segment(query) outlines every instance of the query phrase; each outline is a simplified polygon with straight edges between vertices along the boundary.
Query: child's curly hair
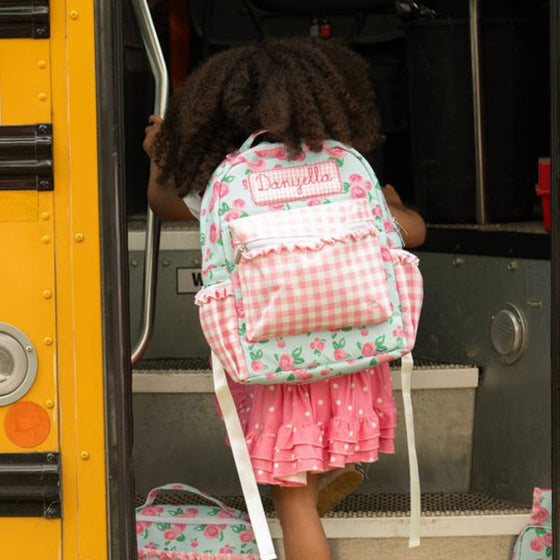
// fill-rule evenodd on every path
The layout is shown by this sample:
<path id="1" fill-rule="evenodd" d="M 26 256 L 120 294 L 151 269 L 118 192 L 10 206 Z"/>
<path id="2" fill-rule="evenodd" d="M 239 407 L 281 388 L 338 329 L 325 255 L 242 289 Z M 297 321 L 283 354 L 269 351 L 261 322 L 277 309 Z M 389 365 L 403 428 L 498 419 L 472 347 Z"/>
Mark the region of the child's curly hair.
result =
<path id="1" fill-rule="evenodd" d="M 287 146 L 289 157 L 295 158 L 301 151 L 302 142 L 315 151 L 321 151 L 323 140 L 331 138 L 350 145 L 362 152 L 368 151 L 380 141 L 380 120 L 374 104 L 374 94 L 369 78 L 369 65 L 358 55 L 337 42 L 300 38 L 265 41 L 259 44 L 234 48 L 217 54 L 192 73 L 171 100 L 155 145 L 155 160 L 162 168 L 159 181 L 164 183 L 172 177 L 180 196 L 193 192 L 203 192 L 212 173 L 227 154 L 233 152 L 253 132 L 263 129 L 267 131 L 266 140 L 281 142 Z"/>

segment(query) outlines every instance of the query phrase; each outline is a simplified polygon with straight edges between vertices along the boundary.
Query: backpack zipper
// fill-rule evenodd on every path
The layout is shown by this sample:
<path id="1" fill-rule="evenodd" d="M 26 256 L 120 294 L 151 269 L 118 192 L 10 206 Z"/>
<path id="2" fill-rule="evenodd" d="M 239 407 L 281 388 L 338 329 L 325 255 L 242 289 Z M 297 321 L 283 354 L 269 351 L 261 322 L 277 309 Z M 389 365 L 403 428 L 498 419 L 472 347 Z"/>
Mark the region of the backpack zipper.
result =
<path id="1" fill-rule="evenodd" d="M 285 241 L 289 241 L 296 244 L 300 242 L 305 244 L 311 240 L 319 240 L 324 238 L 324 235 L 308 235 L 304 236 L 298 235 L 286 235 L 278 237 L 262 237 L 251 240 L 241 244 L 237 247 L 234 257 L 234 263 L 239 265 L 244 251 L 265 248 L 275 246 Z M 329 234 L 335 236 L 338 232 L 347 233 L 358 231 L 374 223 L 368 220 L 353 222 L 347 224 L 337 232 Z"/>

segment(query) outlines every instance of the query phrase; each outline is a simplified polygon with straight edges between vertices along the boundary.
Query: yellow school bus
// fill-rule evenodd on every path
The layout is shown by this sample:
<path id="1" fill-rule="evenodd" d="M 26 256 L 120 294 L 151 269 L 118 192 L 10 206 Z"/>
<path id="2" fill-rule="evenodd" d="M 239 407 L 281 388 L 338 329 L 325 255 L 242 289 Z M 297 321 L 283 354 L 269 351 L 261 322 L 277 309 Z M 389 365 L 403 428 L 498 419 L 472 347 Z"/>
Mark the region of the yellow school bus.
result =
<path id="1" fill-rule="evenodd" d="M 14 0 L 0 5 L 0 560 L 26 557 L 42 560 L 129 560 L 135 557 L 134 500 L 156 476 L 141 466 L 135 480 L 132 457 L 132 366 L 147 350 L 154 320 L 155 276 L 158 265 L 159 225 L 149 211 L 142 230 L 147 242 L 140 248 L 129 231 L 125 182 L 125 108 L 129 102 L 123 88 L 124 10 L 132 10 L 156 83 L 155 101 L 149 112 L 164 114 L 168 87 L 164 60 L 146 0 Z M 504 306 L 492 320 L 500 339 L 492 352 L 504 349 L 501 359 L 471 345 L 464 351 L 479 368 L 471 387 L 483 396 L 474 413 L 478 448 L 464 462 L 464 474 L 474 463 L 470 493 L 494 485 L 497 497 L 518 501 L 507 481 L 510 470 L 484 452 L 485 438 L 512 450 L 520 439 L 492 429 L 502 427 L 502 421 L 492 419 L 483 405 L 495 396 L 495 375 L 516 372 L 520 363 L 530 374 L 531 364 L 520 357 L 537 337 L 521 342 L 515 337 L 525 335 L 525 316 L 539 315 L 551 342 L 545 348 L 552 389 L 547 384 L 539 394 L 553 395 L 545 405 L 554 437 L 543 436 L 552 465 L 542 466 L 534 483 L 557 485 L 559 469 L 559 329 L 558 215 L 560 0 L 549 1 L 552 110 L 550 155 L 552 162 L 552 237 L 539 230 L 537 247 L 545 247 L 534 260 L 530 240 L 510 229 L 487 225 L 482 177 L 485 157 L 482 139 L 480 98 L 474 93 L 476 216 L 468 227 L 430 227 L 432 243 L 420 249 L 426 280 L 450 277 L 454 287 L 464 281 L 463 304 L 468 311 L 478 303 L 469 276 L 460 276 L 471 265 L 479 271 L 509 270 L 496 278 L 496 289 L 503 292 L 517 269 L 528 279 L 553 285 L 550 308 L 543 298 L 523 295 L 527 308 Z M 326 38 L 341 28 L 360 34 L 372 9 L 381 10 L 383 24 L 390 26 L 394 1 L 309 3 L 245 0 L 214 2 L 191 1 L 187 19 L 175 18 L 190 28 L 192 51 L 208 55 L 213 17 L 223 29 L 231 18 L 241 17 L 256 29 L 223 39 L 217 31 L 213 49 L 262 38 L 273 22 L 299 17 L 306 31 Z M 442 550 L 440 539 L 492 538 L 488 526 L 496 524 L 508 539 L 495 547 L 503 560 L 514 533 L 528 517 L 528 510 L 515 510 L 516 518 L 500 525 L 493 513 L 481 518 L 476 509 L 449 519 L 444 514 L 424 512 L 425 549 Z M 339 524 L 336 515 L 325 520 L 327 535 L 333 539 L 404 539 L 406 514 L 393 527 L 384 517 L 379 527 L 370 524 L 375 516 L 363 509 Z M 189 262 L 177 266 L 172 275 L 174 295 L 192 316 L 192 304 L 183 297 L 199 287 L 199 260 L 189 256 Z M 180 231 L 163 231 L 161 270 L 171 271 L 178 247 L 173 240 L 181 237 L 196 255 L 195 228 L 191 223 Z M 427 355 L 445 361 L 435 333 L 448 330 L 449 323 L 428 308 L 420 345 Z M 450 38 L 470 27 L 470 44 L 475 50 L 478 1 L 470 0 L 466 22 L 449 24 Z M 170 387 L 137 369 L 138 392 L 147 396 L 180 391 Z M 403 14 L 429 14 L 446 2 L 397 2 Z M 526 468 L 511 471 L 524 496 L 532 483 L 530 458 L 519 456 Z M 188 323 L 196 344 L 195 359 L 208 354 L 198 326 Z M 186 1 L 153 2 L 184 16 Z M 177 327 L 168 315 L 158 327 L 165 337 Z M 189 391 L 207 394 L 205 372 Z M 388 545 L 378 548 L 375 558 L 396 558 Z M 129 299 L 129 275 L 133 293 L 144 283 L 142 301 Z M 131 345 L 129 314 L 141 324 Z M 369 544 L 354 549 L 353 557 L 368 559 Z M 490 247 L 497 231 L 507 242 L 504 249 Z M 560 531 L 560 511 L 555 500 L 555 539 Z M 478 319 L 472 328 L 485 334 L 490 326 Z M 156 361 L 170 354 L 156 348 L 149 356 Z M 451 315 L 457 300 L 441 296 Z M 449 272 L 443 271 L 441 255 L 449 255 Z M 401 40 L 400 26 L 397 35 L 383 35 L 383 41 Z M 188 34 L 180 33 L 175 44 L 187 45 Z M 471 70 L 476 84 L 479 69 L 474 56 Z M 191 474 L 202 481 L 206 463 Z M 474 530 L 459 524 L 472 515 Z M 363 47 L 370 40 L 359 35 L 354 44 Z M 441 367 L 427 366 L 428 370 L 442 376 Z M 455 558 L 483 558 L 472 552 Z M 444 458 L 447 439 L 437 449 Z M 182 445 L 168 433 L 170 445 Z M 140 274 L 137 257 L 146 261 Z M 454 382 L 443 387 L 451 391 L 459 386 Z M 422 474 L 422 430 L 419 447 Z M 139 148 L 141 135 L 131 139 Z M 273 520 L 273 536 L 280 536 Z M 431 380 L 422 389 L 433 389 Z"/>

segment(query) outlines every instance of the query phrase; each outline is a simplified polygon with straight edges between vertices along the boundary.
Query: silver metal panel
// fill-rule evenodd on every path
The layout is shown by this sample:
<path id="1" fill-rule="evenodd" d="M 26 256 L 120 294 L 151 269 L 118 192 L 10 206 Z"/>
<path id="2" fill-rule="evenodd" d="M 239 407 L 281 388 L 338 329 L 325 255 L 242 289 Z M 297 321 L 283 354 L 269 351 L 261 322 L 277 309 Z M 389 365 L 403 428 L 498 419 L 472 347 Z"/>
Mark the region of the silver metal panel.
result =
<path id="1" fill-rule="evenodd" d="M 201 330 L 198 317 L 198 308 L 194 303 L 194 293 L 178 293 L 177 276 L 177 268 L 200 268 L 200 250 L 175 251 L 161 251 L 159 257 L 157 294 L 154 332 L 152 342 L 144 358 L 207 357 L 210 353 Z M 132 340 L 136 340 L 139 333 L 143 268 L 143 251 L 131 251 L 129 255 L 130 299 Z"/>
<path id="2" fill-rule="evenodd" d="M 551 442 L 550 437 L 550 261 L 428 253 L 418 252 L 425 283 L 425 299 L 415 355 L 435 360 L 472 363 L 481 367 L 481 380 L 477 391 L 473 453 L 472 489 L 503 499 L 530 504 L 533 486 L 549 487 L 550 481 Z M 525 316 L 528 328 L 527 350 L 516 363 L 505 365 L 491 347 L 490 328 L 492 317 L 506 303 L 514 304 Z"/>

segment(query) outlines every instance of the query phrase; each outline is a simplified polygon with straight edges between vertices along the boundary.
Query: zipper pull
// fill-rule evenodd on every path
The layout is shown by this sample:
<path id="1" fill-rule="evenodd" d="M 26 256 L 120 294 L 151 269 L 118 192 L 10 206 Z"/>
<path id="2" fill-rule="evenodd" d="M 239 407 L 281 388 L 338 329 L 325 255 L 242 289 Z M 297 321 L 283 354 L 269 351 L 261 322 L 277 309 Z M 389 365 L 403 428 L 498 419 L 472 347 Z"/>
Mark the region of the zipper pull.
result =
<path id="1" fill-rule="evenodd" d="M 242 253 L 246 248 L 245 244 L 239 245 L 235 252 L 234 257 L 234 263 L 238 265 L 240 262 L 242 257 Z"/>

